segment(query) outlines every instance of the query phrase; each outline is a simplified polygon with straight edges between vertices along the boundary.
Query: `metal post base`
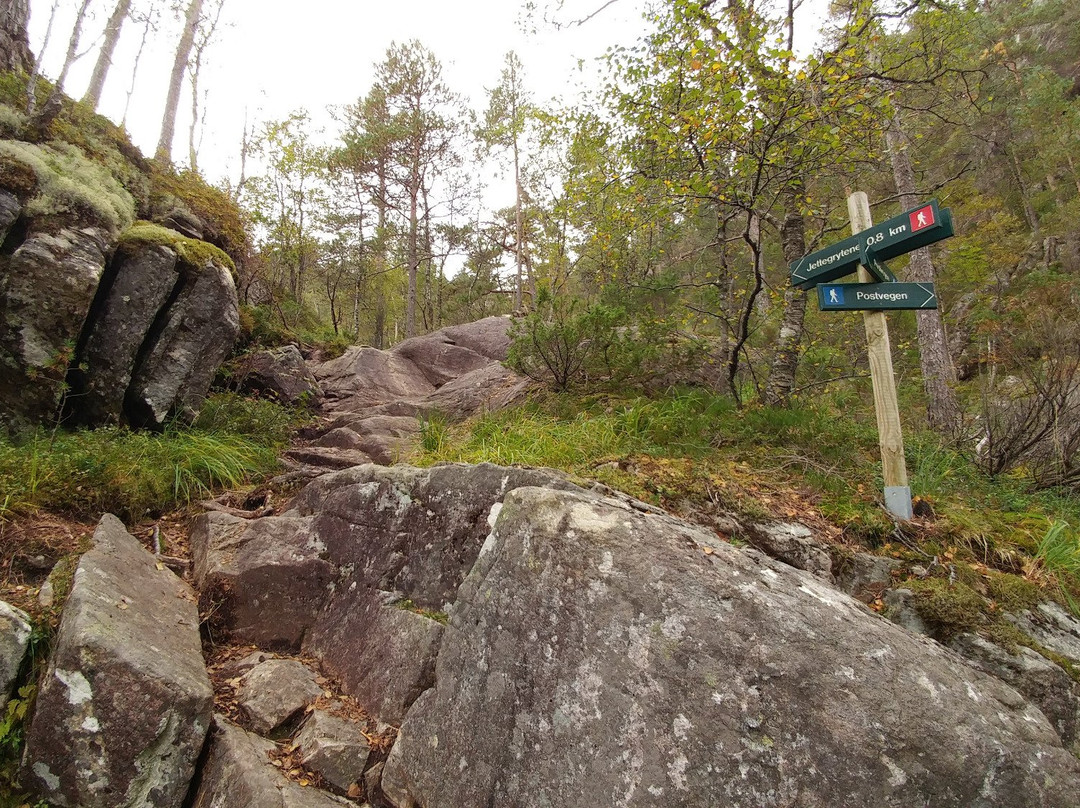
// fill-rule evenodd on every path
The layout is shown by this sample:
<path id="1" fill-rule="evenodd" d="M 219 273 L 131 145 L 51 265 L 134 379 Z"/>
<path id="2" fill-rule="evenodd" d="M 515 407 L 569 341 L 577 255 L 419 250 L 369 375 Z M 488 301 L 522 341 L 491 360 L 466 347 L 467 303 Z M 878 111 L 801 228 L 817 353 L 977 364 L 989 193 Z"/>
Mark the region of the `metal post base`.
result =
<path id="1" fill-rule="evenodd" d="M 888 486 L 884 490 L 886 508 L 890 513 L 899 518 L 905 520 L 911 520 L 913 515 L 911 490 L 909 486 Z"/>

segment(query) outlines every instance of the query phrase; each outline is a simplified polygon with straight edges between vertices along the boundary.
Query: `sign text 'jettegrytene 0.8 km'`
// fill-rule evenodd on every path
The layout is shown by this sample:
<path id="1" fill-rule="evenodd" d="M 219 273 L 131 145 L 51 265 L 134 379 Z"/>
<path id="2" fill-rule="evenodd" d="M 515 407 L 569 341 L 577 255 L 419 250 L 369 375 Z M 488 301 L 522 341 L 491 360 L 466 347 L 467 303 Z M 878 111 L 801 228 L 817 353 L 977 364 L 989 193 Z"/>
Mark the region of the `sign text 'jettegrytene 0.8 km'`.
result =
<path id="1" fill-rule="evenodd" d="M 882 262 L 954 235 L 951 211 L 939 207 L 934 200 L 828 247 L 809 254 L 790 265 L 790 280 L 792 285 L 802 289 L 809 289 L 820 284 L 827 283 L 853 273 L 861 263 L 879 282 L 895 281 Z"/>

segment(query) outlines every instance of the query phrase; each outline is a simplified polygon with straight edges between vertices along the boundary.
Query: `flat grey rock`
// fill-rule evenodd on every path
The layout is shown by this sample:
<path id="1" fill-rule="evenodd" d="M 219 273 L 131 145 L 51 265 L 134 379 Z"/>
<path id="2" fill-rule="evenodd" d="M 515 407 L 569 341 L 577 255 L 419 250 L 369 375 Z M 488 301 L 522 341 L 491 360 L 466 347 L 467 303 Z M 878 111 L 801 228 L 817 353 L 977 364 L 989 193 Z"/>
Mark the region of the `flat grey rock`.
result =
<path id="1" fill-rule="evenodd" d="M 330 784 L 345 794 L 354 783 L 363 782 L 364 771 L 371 750 L 369 743 L 359 724 L 316 708 L 310 714 L 292 743 L 299 748 L 303 765 L 319 773 Z"/>
<path id="2" fill-rule="evenodd" d="M 260 735 L 268 736 L 319 698 L 324 691 L 316 682 L 317 675 L 301 662 L 290 659 L 271 659 L 254 666 L 243 676 L 237 694 L 237 700 L 252 730 Z"/>

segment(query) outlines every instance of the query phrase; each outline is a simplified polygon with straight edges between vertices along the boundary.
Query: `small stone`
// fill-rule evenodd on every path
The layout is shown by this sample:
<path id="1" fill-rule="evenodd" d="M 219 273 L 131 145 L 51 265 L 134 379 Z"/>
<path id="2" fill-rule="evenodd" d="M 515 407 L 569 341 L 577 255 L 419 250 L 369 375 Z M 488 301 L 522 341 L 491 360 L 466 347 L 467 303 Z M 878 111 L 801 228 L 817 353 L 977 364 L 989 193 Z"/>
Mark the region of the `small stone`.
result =
<path id="1" fill-rule="evenodd" d="M 315 681 L 315 674 L 299 661 L 288 659 L 273 659 L 262 663 L 253 668 L 243 677 L 238 695 L 238 701 L 253 730 L 260 735 L 269 735 L 321 696 L 322 690 Z"/>
<path id="2" fill-rule="evenodd" d="M 302 756 L 301 760 L 305 766 L 320 773 L 328 783 L 343 792 L 348 792 L 361 779 L 370 751 L 370 745 L 358 724 L 331 714 L 323 710 L 316 709 L 312 711 L 294 741 Z"/>

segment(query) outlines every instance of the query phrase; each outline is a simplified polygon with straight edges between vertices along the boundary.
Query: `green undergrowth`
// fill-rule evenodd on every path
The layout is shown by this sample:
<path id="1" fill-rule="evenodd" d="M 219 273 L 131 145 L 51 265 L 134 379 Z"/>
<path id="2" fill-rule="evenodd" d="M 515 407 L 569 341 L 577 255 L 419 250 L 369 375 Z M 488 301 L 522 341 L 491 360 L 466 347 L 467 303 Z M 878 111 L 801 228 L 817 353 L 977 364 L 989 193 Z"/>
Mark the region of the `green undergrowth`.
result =
<path id="1" fill-rule="evenodd" d="M 39 508 L 95 517 L 107 510 L 128 521 L 160 513 L 203 497 L 216 488 L 237 486 L 277 469 L 277 453 L 298 421 L 298 413 L 270 402 L 245 399 L 232 395 L 210 397 L 192 427 L 171 426 L 160 434 L 113 428 L 80 431 L 42 430 L 14 439 L 0 439 L 0 518 L 7 518 Z"/>
<path id="2" fill-rule="evenodd" d="M 969 448 L 911 428 L 905 439 L 910 482 L 922 515 L 910 524 L 897 526 L 882 509 L 880 459 L 872 410 L 861 414 L 847 402 L 825 398 L 787 408 L 753 407 L 739 409 L 726 397 L 697 390 L 673 390 L 655 398 L 549 396 L 522 407 L 483 416 L 458 426 L 433 417 L 422 425 L 420 462 L 459 461 L 555 467 L 581 478 L 594 479 L 652 503 L 678 511 L 691 507 L 728 509 L 748 518 L 802 518 L 832 526 L 832 537 L 844 551 L 858 550 L 890 555 L 910 566 L 961 565 L 975 577 L 966 584 L 979 602 L 980 614 L 1028 608 L 1034 600 L 1052 598 L 1075 610 L 1080 596 L 1080 558 L 1076 528 L 1080 523 L 1080 497 L 1065 490 L 1033 491 L 1022 478 L 984 476 L 974 464 Z M 943 604 L 938 618 L 948 631 L 964 628 L 963 614 L 950 615 Z"/>

